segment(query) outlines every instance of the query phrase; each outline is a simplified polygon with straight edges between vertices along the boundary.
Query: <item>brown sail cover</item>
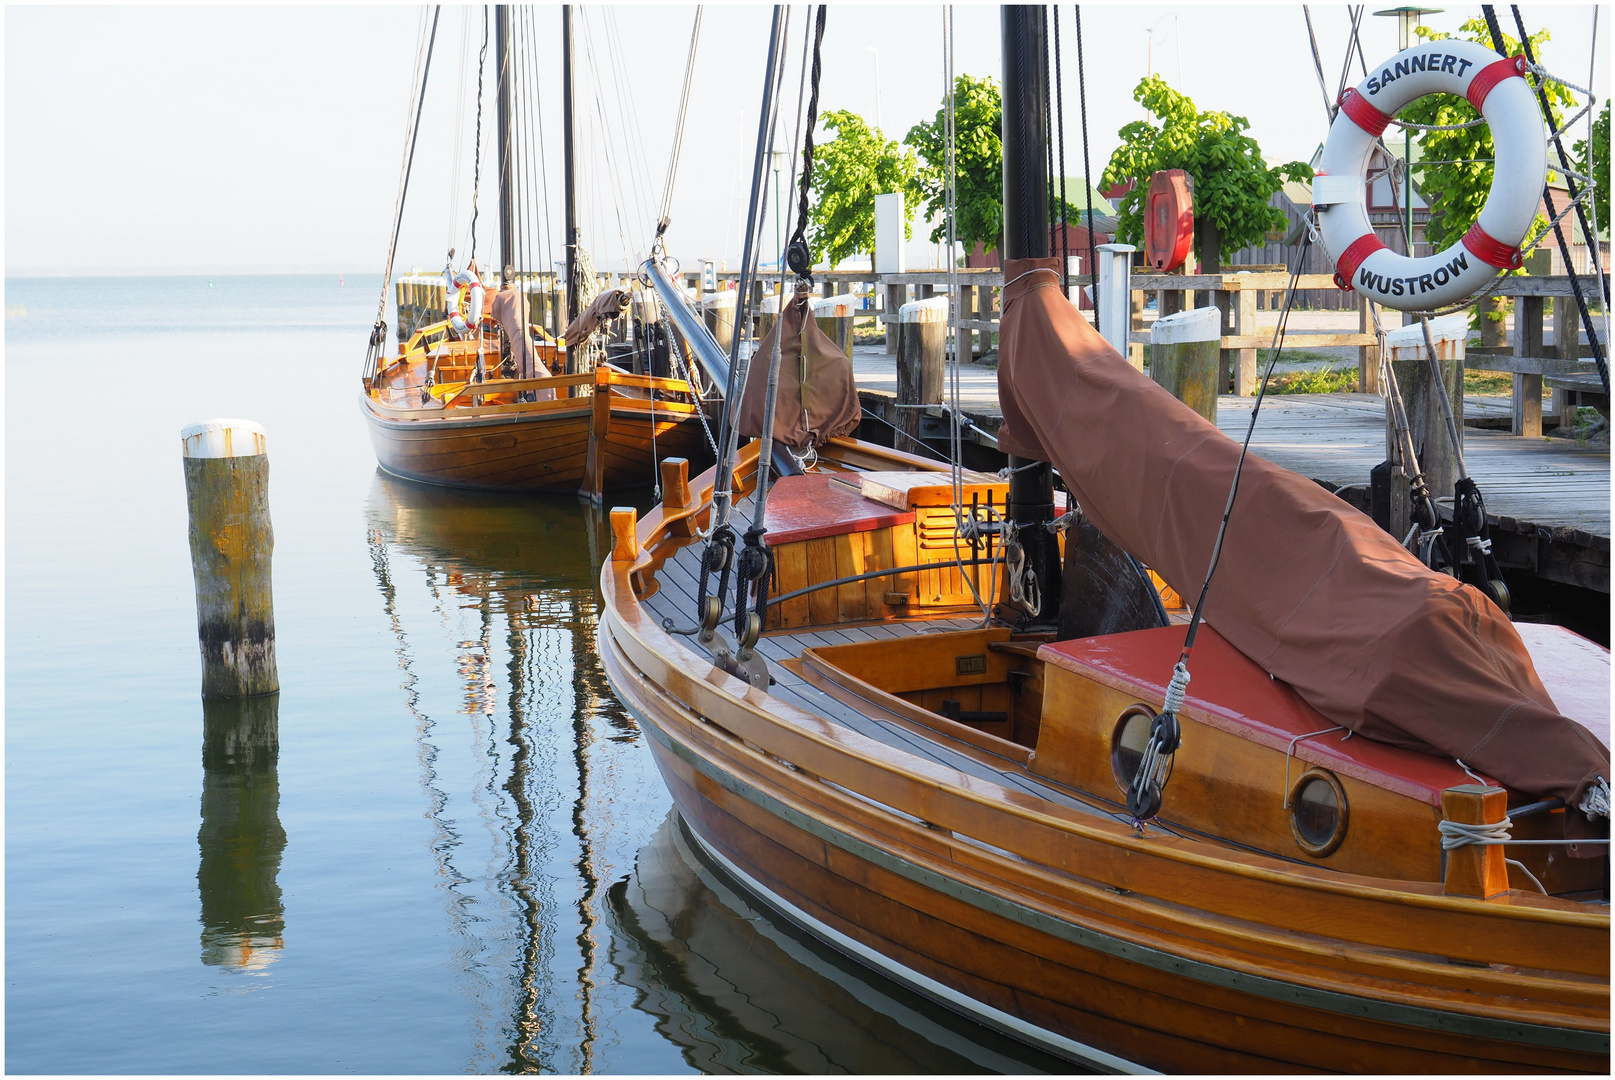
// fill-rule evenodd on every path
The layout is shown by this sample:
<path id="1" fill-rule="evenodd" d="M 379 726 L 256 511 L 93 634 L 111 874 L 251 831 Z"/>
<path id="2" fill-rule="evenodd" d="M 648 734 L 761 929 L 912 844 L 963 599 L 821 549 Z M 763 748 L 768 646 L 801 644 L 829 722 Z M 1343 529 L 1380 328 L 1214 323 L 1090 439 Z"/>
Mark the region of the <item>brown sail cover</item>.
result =
<path id="1" fill-rule="evenodd" d="M 1576 802 L 1596 776 L 1609 777 L 1609 752 L 1585 728 L 1557 712 L 1511 622 L 1476 590 L 1428 569 L 1361 513 L 1311 481 L 1254 456 L 1247 457 L 1223 552 L 1206 603 L 1205 620 L 1260 667 L 1291 685 L 1328 720 L 1392 745 L 1455 758 L 1519 791 Z M 1061 294 L 1057 259 L 1007 262 L 998 375 L 1003 422 L 998 445 L 1007 453 L 1054 462 L 1084 513 L 1105 533 L 1193 601 L 1206 572 L 1241 447 L 1120 357 Z"/>
<path id="2" fill-rule="evenodd" d="M 798 452 L 852 432 L 862 418 L 851 362 L 809 315 L 810 291 L 806 285 L 799 285 L 790 303 L 762 339 L 752 359 L 738 414 L 738 430 L 743 436 L 759 437 L 763 429 L 768 371 L 777 334 L 783 333 L 774 424 L 773 438 Z"/>
<path id="3" fill-rule="evenodd" d="M 503 330 L 517 368 L 518 378 L 548 378 L 551 374 L 546 365 L 538 360 L 531 343 L 525 293 L 507 284 L 494 294 L 491 303 L 491 314 Z M 530 392 L 532 401 L 552 400 L 556 397 L 554 389 L 542 389 Z"/>
<path id="4" fill-rule="evenodd" d="M 579 345 L 598 327 L 607 320 L 618 316 L 629 299 L 627 291 L 619 289 L 609 289 L 599 294 L 566 328 L 562 336 L 569 346 Z"/>

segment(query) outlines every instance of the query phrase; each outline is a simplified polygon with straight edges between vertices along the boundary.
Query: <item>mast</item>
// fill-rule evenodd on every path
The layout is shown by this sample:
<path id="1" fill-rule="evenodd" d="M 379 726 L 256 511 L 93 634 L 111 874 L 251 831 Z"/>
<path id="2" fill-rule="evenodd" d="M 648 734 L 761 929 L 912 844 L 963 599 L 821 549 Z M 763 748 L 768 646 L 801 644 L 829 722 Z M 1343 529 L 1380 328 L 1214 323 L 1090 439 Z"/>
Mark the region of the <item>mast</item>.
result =
<path id="1" fill-rule="evenodd" d="M 514 267 L 514 204 L 513 157 L 511 143 L 511 120 L 513 109 L 513 81 L 511 65 L 510 5 L 500 4 L 495 7 L 497 90 L 497 119 L 499 194 L 500 273 L 509 274 Z"/>
<path id="2" fill-rule="evenodd" d="M 574 95 L 573 91 L 574 53 L 572 26 L 573 5 L 562 5 L 562 76 L 564 209 L 565 287 L 567 322 L 573 321 L 578 315 L 576 280 L 576 250 L 578 241 L 576 219 L 574 149 Z M 575 364 L 569 348 L 567 364 L 568 374 L 575 373 Z"/>
<path id="3" fill-rule="evenodd" d="M 1049 257 L 1046 118 L 1049 110 L 1046 9 L 1040 6 L 1005 5 L 1001 8 L 1003 193 L 1004 221 L 1001 261 Z M 1011 455 L 1008 501 L 1009 517 L 1020 529 L 1019 538 L 1026 554 L 1026 569 L 1036 574 L 1042 609 L 1035 619 L 1037 623 L 1057 622 L 1061 577 L 1057 537 L 1040 526 L 1054 517 L 1052 466 L 1046 462 L 1036 463 Z"/>

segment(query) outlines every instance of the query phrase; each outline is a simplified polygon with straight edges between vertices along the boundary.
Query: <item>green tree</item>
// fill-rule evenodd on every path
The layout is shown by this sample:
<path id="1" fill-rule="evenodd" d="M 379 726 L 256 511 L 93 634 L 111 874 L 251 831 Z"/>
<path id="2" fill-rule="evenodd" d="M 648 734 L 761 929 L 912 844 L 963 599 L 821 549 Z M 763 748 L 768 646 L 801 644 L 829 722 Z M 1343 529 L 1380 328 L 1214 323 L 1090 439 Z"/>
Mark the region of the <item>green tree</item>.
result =
<path id="1" fill-rule="evenodd" d="M 1437 252 L 1460 240 L 1478 217 L 1492 185 L 1494 148 L 1488 124 L 1456 130 L 1421 132 L 1417 136 L 1424 160 L 1443 164 L 1413 166 L 1419 191 L 1432 212 L 1424 236 Z M 1399 111 L 1398 118 L 1423 125 L 1453 125 L 1469 123 L 1480 115 L 1464 97 L 1435 93 L 1418 99 Z M 1468 40 L 1491 47 L 1491 38 L 1485 20 L 1476 17 L 1463 23 L 1459 33 Z M 1550 82 L 1544 87 L 1557 120 L 1562 122 L 1562 107 L 1576 104 L 1569 91 L 1559 84 Z M 1422 40 L 1443 40 L 1452 36 L 1419 25 L 1415 30 Z M 1534 54 L 1540 55 L 1540 44 L 1550 39 L 1547 30 L 1530 35 Z M 1519 42 L 1504 35 L 1505 48 L 1510 56 L 1521 54 Z M 1547 223 L 1539 214 L 1531 233 Z"/>
<path id="2" fill-rule="evenodd" d="M 1284 214 L 1268 202 L 1285 180 L 1311 180 L 1313 170 L 1301 161 L 1270 167 L 1263 161 L 1257 141 L 1246 133 L 1250 121 L 1221 111 L 1199 112 L 1190 98 L 1172 89 L 1157 75 L 1140 81 L 1132 94 L 1154 119 L 1132 122 L 1119 130 L 1123 144 L 1113 153 L 1103 173 L 1102 186 L 1133 181 L 1133 188 L 1120 199 L 1118 241 L 1140 244 L 1143 236 L 1143 201 L 1152 173 L 1166 169 L 1183 169 L 1194 181 L 1195 250 L 1209 271 L 1218 267 L 1221 251 L 1233 251 L 1262 241 L 1268 233 L 1287 224 Z"/>
<path id="3" fill-rule="evenodd" d="M 957 238 L 968 250 L 979 242 L 985 250 L 998 247 L 1003 225 L 1002 187 L 1001 92 L 995 80 L 962 74 L 956 77 L 954 87 Z M 904 142 L 918 153 L 920 163 L 910 187 L 910 202 L 924 202 L 927 216 L 938 222 L 929 239 L 934 243 L 946 242 L 946 102 L 945 98 L 934 119 L 911 128 Z"/>
<path id="4" fill-rule="evenodd" d="M 871 129 L 862 118 L 847 110 L 826 112 L 821 119 L 823 127 L 836 131 L 835 138 L 815 148 L 811 187 L 815 197 L 809 213 L 810 244 L 833 265 L 855 253 L 875 250 L 875 195 L 909 191 L 916 169 L 914 154 L 895 141 L 886 139 L 879 128 Z M 912 211 L 905 198 L 904 236 L 910 239 Z"/>
<path id="5" fill-rule="evenodd" d="M 1584 175 L 1591 177 L 1594 189 L 1593 202 L 1596 209 L 1596 226 L 1601 234 L 1608 235 L 1610 230 L 1609 211 L 1610 189 L 1610 105 L 1606 100 L 1606 104 L 1594 123 L 1593 130 L 1594 153 L 1591 162 L 1588 157 L 1587 140 L 1578 140 L 1573 148 L 1578 170 Z"/>

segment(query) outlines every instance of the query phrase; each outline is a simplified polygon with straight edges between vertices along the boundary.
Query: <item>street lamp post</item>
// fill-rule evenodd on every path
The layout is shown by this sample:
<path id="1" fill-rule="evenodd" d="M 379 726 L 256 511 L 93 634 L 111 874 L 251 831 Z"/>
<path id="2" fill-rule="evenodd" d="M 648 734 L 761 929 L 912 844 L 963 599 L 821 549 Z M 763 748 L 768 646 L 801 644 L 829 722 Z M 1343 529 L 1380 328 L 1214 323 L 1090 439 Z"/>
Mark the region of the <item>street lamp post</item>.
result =
<path id="1" fill-rule="evenodd" d="M 881 96 L 879 70 L 879 48 L 872 46 L 867 46 L 865 50 L 874 54 L 874 75 L 876 95 L 876 129 L 882 129 L 881 110 Z"/>
<path id="2" fill-rule="evenodd" d="M 1413 30 L 1422 15 L 1440 13 L 1445 10 L 1412 6 L 1402 6 L 1375 12 L 1376 16 L 1395 16 L 1398 20 L 1398 46 L 1399 52 L 1407 49 L 1412 44 Z M 1405 213 L 1403 223 L 1407 256 L 1413 257 L 1411 200 L 1412 190 L 1411 129 L 1404 128 L 1405 191 L 1404 196 Z"/>
<path id="3" fill-rule="evenodd" d="M 776 191 L 775 204 L 776 228 L 776 270 L 783 266 L 783 245 L 782 234 L 784 206 L 781 201 L 780 182 L 780 174 L 788 161 L 790 155 L 786 152 L 777 150 L 772 152 L 771 160 Z"/>

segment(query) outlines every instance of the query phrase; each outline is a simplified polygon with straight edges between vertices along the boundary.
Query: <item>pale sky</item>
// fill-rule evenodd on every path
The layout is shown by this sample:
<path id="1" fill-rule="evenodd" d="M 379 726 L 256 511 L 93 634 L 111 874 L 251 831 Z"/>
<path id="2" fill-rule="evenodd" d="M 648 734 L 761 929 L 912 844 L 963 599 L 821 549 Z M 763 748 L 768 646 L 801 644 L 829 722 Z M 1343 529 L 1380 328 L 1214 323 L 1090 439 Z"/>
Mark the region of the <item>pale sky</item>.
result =
<path id="1" fill-rule="evenodd" d="M 390 232 L 422 7 L 27 7 L 6 8 L 6 273 L 10 276 L 44 273 L 380 272 Z M 1124 124 L 1143 117 L 1130 92 L 1149 66 L 1202 107 L 1243 115 L 1269 158 L 1307 158 L 1325 133 L 1325 117 L 1299 5 L 1087 5 L 1083 6 L 1091 170 L 1100 173 Z M 666 6 L 587 7 L 584 18 L 599 78 L 580 37 L 580 196 L 584 241 L 604 268 L 647 244 L 662 195 L 694 7 Z M 669 247 L 687 262 L 706 257 L 738 262 L 767 41 L 768 7 L 735 5 L 706 8 L 691 111 L 673 203 Z M 471 199 L 471 152 L 482 8 L 444 7 L 396 268 L 440 269 L 451 242 L 464 254 Z M 896 139 L 935 113 L 943 94 L 940 7 L 833 5 L 827 23 L 820 108 L 854 110 Z M 548 138 L 549 208 L 557 238 L 561 213 L 559 7 L 530 8 L 540 38 L 537 87 Z M 1588 5 L 1522 7 L 1530 27 L 1548 26 L 1554 38 L 1539 59 L 1574 84 L 1588 80 L 1594 10 Z M 956 7 L 956 72 L 998 78 L 1001 63 L 997 7 Z M 1082 174 L 1073 7 L 1059 7 L 1064 65 L 1066 174 Z M 1349 25 L 1344 6 L 1314 5 L 1312 12 L 1330 88 L 1337 83 Z M 495 252 L 492 76 L 483 109 L 485 146 L 478 250 Z M 1395 19 L 1367 16 L 1362 37 L 1371 63 L 1397 51 Z M 805 7 L 793 16 L 784 128 L 794 119 Z M 1608 94 L 1608 7 L 1599 10 L 1595 93 Z M 916 220 L 909 266 L 931 265 L 926 225 Z M 1426 22 L 1452 31 L 1479 6 L 1452 6 Z M 618 141 L 609 156 L 600 141 L 601 116 Z M 762 257 L 775 256 L 771 217 Z M 463 116 L 457 155 L 455 115 Z"/>

